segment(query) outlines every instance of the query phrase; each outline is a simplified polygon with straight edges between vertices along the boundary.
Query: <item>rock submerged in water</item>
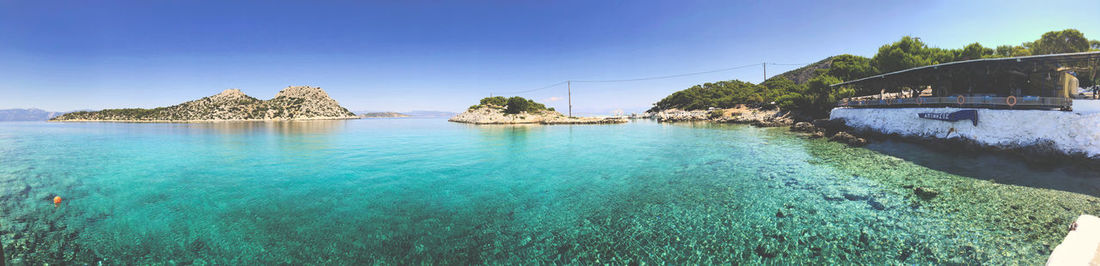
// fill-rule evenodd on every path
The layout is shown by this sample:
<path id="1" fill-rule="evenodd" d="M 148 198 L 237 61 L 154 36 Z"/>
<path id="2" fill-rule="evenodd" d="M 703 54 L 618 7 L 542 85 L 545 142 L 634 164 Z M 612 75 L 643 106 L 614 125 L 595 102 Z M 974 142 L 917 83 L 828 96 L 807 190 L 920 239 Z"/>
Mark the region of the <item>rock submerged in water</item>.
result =
<path id="1" fill-rule="evenodd" d="M 886 209 L 885 205 L 878 201 L 873 198 L 869 198 L 867 202 L 873 209 L 878 210 L 884 210 Z"/>
<path id="2" fill-rule="evenodd" d="M 767 244 L 760 244 L 753 250 L 757 255 L 764 258 L 773 258 L 778 255 L 778 251 L 774 244 L 769 243 Z"/>
<path id="3" fill-rule="evenodd" d="M 929 189 L 921 187 L 917 187 L 915 188 L 914 189 L 914 193 L 922 199 L 925 200 L 929 200 L 937 196 L 938 196 L 939 192 Z"/>
<path id="4" fill-rule="evenodd" d="M 798 132 L 804 132 L 808 133 L 815 132 L 815 128 L 812 123 L 806 122 L 798 122 L 791 126 L 791 131 Z"/>
<path id="5" fill-rule="evenodd" d="M 866 200 L 870 197 L 867 195 L 856 192 L 844 192 L 843 195 L 844 198 L 851 201 L 861 201 Z"/>
<path id="6" fill-rule="evenodd" d="M 867 140 L 863 138 L 857 137 L 847 132 L 838 132 L 830 138 L 830 140 L 839 142 L 844 143 L 850 146 L 857 146 L 855 147 L 862 146 L 869 144 Z"/>

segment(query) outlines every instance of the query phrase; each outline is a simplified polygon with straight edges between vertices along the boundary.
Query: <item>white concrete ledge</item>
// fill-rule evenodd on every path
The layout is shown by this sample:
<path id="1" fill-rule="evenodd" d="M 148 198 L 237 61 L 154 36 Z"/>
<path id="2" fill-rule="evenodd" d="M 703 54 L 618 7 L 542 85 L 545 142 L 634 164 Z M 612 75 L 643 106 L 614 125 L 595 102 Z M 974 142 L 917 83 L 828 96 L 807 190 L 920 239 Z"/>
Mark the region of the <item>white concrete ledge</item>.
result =
<path id="1" fill-rule="evenodd" d="M 1047 261 L 1047 265 L 1100 265 L 1100 218 L 1090 215 L 1081 215 L 1071 227 L 1071 229 L 1062 243 L 1055 248 Z"/>
<path id="2" fill-rule="evenodd" d="M 848 126 L 858 129 L 876 131 L 887 134 L 898 134 L 903 136 L 933 138 L 951 138 L 962 137 L 986 145 L 1005 148 L 1026 147 L 1045 141 L 1053 142 L 1055 148 L 1066 154 L 1082 154 L 1094 158 L 1100 157 L 1100 113 L 1092 114 L 1081 114 L 1073 112 L 1032 110 L 1000 110 L 969 108 L 834 108 L 831 113 L 831 119 L 844 118 Z M 917 113 L 949 113 L 962 110 L 978 110 L 978 126 L 967 120 L 952 122 L 919 118 Z"/>

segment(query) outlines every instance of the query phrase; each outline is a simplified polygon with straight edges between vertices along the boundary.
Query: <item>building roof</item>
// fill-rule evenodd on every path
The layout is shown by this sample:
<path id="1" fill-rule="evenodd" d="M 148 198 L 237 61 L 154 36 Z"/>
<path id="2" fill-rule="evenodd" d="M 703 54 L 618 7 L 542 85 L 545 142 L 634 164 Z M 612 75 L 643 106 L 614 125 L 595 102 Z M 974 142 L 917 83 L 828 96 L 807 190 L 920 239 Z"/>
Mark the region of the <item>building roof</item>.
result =
<path id="1" fill-rule="evenodd" d="M 989 69 L 1012 70 L 1034 72 L 1041 70 L 1054 70 L 1069 64 L 1095 64 L 1100 63 L 1100 51 L 1056 54 L 998 58 L 988 58 L 959 61 L 913 68 L 876 75 L 832 85 L 833 86 L 863 85 L 885 81 L 903 84 L 909 84 L 924 81 L 935 76 L 964 71 L 983 71 L 988 72 Z"/>

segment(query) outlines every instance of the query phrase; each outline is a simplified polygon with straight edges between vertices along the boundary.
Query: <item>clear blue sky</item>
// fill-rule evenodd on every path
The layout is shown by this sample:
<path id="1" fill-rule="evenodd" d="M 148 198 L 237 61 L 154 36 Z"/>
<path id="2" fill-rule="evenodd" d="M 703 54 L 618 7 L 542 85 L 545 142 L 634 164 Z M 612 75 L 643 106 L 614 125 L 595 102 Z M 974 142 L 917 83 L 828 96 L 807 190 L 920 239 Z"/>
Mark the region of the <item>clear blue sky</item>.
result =
<path id="1" fill-rule="evenodd" d="M 319 85 L 348 109 L 389 111 L 432 110 L 461 111 L 489 93 L 528 90 L 565 80 L 618 79 L 696 72 L 762 62 L 807 63 L 842 53 L 872 56 L 878 47 L 908 34 L 919 37 L 935 47 L 956 48 L 975 41 L 987 46 L 1028 42 L 1046 31 L 1076 28 L 1092 39 L 1100 39 L 1100 1 L 987 1 L 843 1 L 839 3 L 768 1 L 481 1 L 440 3 L 436 1 L 381 1 L 359 4 L 348 1 L 311 2 L 177 1 L 62 1 L 0 1 L 0 109 L 33 107 L 57 111 L 110 108 L 166 106 L 211 95 L 231 87 L 265 100 L 287 85 Z M 617 109 L 637 112 L 670 93 L 704 82 L 734 79 L 757 82 L 763 79 L 759 66 L 740 70 L 661 80 L 598 84 L 574 84 L 574 112 L 602 113 Z M 565 86 L 521 95 L 565 110 Z M 769 76 L 796 66 L 769 66 Z"/>

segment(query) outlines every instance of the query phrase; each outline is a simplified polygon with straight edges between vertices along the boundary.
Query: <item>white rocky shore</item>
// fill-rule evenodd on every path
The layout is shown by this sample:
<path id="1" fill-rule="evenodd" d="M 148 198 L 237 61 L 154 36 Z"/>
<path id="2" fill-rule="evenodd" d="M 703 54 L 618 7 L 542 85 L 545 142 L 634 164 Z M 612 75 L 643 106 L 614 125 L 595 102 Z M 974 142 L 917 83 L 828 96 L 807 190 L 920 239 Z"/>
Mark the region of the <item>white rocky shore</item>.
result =
<path id="1" fill-rule="evenodd" d="M 448 121 L 454 122 L 476 124 L 609 124 L 624 123 L 629 120 L 624 117 L 568 117 L 558 112 L 554 111 L 524 112 L 517 114 L 507 114 L 500 108 L 486 106 L 482 106 L 475 109 L 470 109 L 451 118 Z"/>

